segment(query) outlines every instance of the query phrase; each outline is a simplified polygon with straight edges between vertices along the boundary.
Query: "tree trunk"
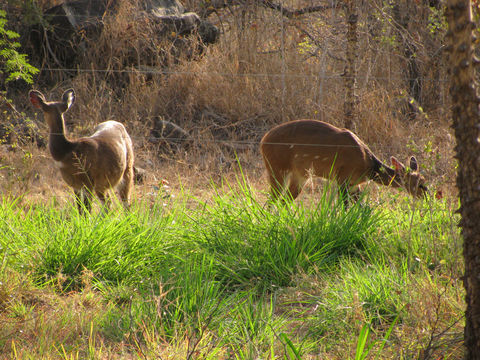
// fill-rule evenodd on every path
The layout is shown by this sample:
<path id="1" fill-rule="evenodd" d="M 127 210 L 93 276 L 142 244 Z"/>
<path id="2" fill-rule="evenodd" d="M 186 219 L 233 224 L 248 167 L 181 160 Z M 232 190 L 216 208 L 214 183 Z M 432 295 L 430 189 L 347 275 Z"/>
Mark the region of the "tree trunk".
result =
<path id="1" fill-rule="evenodd" d="M 480 359 L 480 211 L 480 114 L 478 106 L 480 101 L 476 93 L 476 85 L 474 81 L 474 66 L 478 63 L 473 54 L 473 39 L 472 31 L 475 27 L 472 21 L 471 5 L 470 0 L 448 0 L 446 14 L 449 27 L 447 34 L 447 49 L 450 53 L 449 65 L 451 78 L 450 91 L 452 98 L 452 110 L 453 126 L 457 143 L 455 156 L 458 161 L 457 186 L 459 191 L 461 220 L 460 225 L 464 241 L 465 272 L 463 281 L 466 292 L 466 315 L 465 333 L 466 359 Z"/>
<path id="2" fill-rule="evenodd" d="M 344 72 L 345 82 L 344 120 L 344 124 L 346 128 L 355 131 L 357 109 L 356 80 L 357 75 L 356 66 L 356 58 L 358 55 L 358 41 L 357 26 L 358 18 L 356 6 L 356 0 L 347 0 L 345 3 L 345 15 L 348 27 L 347 28 L 347 35 L 346 64 Z"/>
<path id="3" fill-rule="evenodd" d="M 408 93 L 410 98 L 408 102 L 410 109 L 409 117 L 414 119 L 416 114 L 418 114 L 418 109 L 414 108 L 410 99 L 411 99 L 420 106 L 422 106 L 422 78 L 417 60 L 417 48 L 409 33 L 409 24 L 411 20 L 410 16 L 415 9 L 412 5 L 410 0 L 404 1 L 394 1 L 392 11 L 394 19 L 400 27 L 399 31 L 405 32 L 401 34 L 401 46 L 403 47 L 402 51 L 406 61 L 406 74 L 408 85 Z"/>

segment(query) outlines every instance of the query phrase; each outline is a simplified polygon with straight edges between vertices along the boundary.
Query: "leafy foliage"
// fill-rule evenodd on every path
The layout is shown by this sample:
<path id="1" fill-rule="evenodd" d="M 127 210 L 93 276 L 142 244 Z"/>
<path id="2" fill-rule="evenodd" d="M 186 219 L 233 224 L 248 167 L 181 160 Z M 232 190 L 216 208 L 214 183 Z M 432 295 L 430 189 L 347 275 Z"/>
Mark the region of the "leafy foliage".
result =
<path id="1" fill-rule="evenodd" d="M 6 29 L 7 23 L 6 12 L 0 9 L 0 74 L 5 74 L 6 76 L 5 83 L 16 80 L 21 79 L 30 84 L 33 82 L 33 76 L 40 70 L 29 64 L 26 54 L 21 54 L 16 50 L 21 46 L 16 40 L 20 35 L 14 31 Z"/>

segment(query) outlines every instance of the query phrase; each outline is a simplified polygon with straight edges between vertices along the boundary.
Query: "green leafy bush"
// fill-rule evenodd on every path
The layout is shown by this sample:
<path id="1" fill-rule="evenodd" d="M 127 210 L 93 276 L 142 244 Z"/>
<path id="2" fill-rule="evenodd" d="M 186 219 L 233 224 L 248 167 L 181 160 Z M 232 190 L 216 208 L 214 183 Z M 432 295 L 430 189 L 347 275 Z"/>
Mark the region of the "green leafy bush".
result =
<path id="1" fill-rule="evenodd" d="M 6 29 L 7 23 L 6 12 L 0 9 L 0 74 L 3 74 L 5 84 L 11 81 L 21 79 L 30 84 L 33 82 L 33 77 L 39 70 L 28 63 L 27 55 L 19 53 L 17 50 L 21 45 L 16 41 L 20 35 L 14 31 Z"/>

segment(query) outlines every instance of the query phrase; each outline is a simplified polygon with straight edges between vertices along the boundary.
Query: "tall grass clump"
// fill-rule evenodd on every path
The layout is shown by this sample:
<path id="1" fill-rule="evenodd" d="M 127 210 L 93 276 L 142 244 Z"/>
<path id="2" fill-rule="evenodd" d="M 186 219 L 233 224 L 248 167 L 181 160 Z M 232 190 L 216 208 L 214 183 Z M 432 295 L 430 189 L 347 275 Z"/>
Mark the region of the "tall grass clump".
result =
<path id="1" fill-rule="evenodd" d="M 421 271 L 425 269 L 432 271 L 449 271 L 449 276 L 460 277 L 463 271 L 462 256 L 462 239 L 457 225 L 459 218 L 455 213 L 458 206 L 457 202 L 452 203 L 444 199 L 440 200 L 428 199 L 427 201 L 419 202 L 407 197 L 396 197 L 395 206 L 378 208 L 378 212 L 384 220 L 381 230 L 378 235 L 369 239 L 369 256 L 371 262 L 375 262 L 379 259 L 389 263 L 393 263 L 397 266 L 407 266 L 410 272 Z"/>
<path id="2" fill-rule="evenodd" d="M 0 210 L 3 214 L 2 232 L 6 235 L 0 241 L 7 254 L 7 259 L 13 266 L 29 268 L 41 283 L 56 278 L 63 278 L 63 287 L 78 286 L 82 272 L 86 269 L 92 271 L 96 280 L 117 283 L 139 283 L 172 268 L 178 252 L 184 253 L 186 243 L 180 243 L 176 241 L 174 245 L 171 241 L 177 239 L 176 233 L 182 224 L 182 213 L 177 213 L 174 206 L 168 209 L 159 204 L 148 210 L 133 206 L 130 211 L 125 211 L 117 206 L 113 210 L 105 212 L 101 211 L 83 217 L 72 204 L 60 209 L 47 205 L 26 206 L 14 207 L 5 199 Z"/>
<path id="3" fill-rule="evenodd" d="M 333 331 L 350 331 L 358 326 L 358 322 L 376 325 L 388 323 L 405 314 L 404 306 L 409 300 L 409 287 L 412 282 L 405 267 L 398 268 L 387 264 L 374 263 L 367 267 L 359 261 L 350 261 L 346 260 L 338 268 L 336 274 L 320 275 L 328 285 L 320 294 L 311 298 L 307 301 L 323 305 L 311 327 L 312 334 L 321 335 Z M 352 310 L 341 304 L 351 304 L 354 308 L 353 315 L 356 319 L 352 319 Z"/>
<path id="4" fill-rule="evenodd" d="M 343 257 L 354 254 L 358 250 L 364 247 L 364 241 L 374 230 L 380 219 L 372 208 L 359 203 L 346 210 L 342 203 L 335 200 L 329 191 L 324 191 L 317 203 L 311 207 L 298 203 L 263 205 L 257 201 L 251 189 L 245 184 L 230 190 L 230 194 L 217 194 L 212 204 L 206 204 L 204 210 L 200 213 L 195 222 L 194 240 L 199 248 L 213 258 L 218 267 L 218 276 L 221 281 L 235 287 L 249 287 L 253 286 L 263 289 L 287 286 L 291 283 L 292 275 L 298 272 L 308 272 L 312 270 L 324 270 L 336 263 Z"/>
<path id="5" fill-rule="evenodd" d="M 85 268 L 93 272 L 95 278 L 100 281 L 131 284 L 148 281 L 167 281 L 186 264 L 199 265 L 199 259 L 206 259 L 212 263 L 215 278 L 230 289 L 255 287 L 261 290 L 290 285 L 292 276 L 299 271 L 308 272 L 313 269 L 326 269 L 345 257 L 364 247 L 366 241 L 381 220 L 370 206 L 359 204 L 346 209 L 326 192 L 321 197 L 317 204 L 312 207 L 295 204 L 265 206 L 257 201 L 252 190 L 245 185 L 239 185 L 221 193 L 219 189 L 211 202 L 199 202 L 195 208 L 186 208 L 182 203 L 170 203 L 167 207 L 158 204 L 151 208 L 139 203 L 128 212 L 119 207 L 110 211 L 94 213 L 84 217 L 71 205 L 61 209 L 49 206 L 16 207 L 4 199 L 1 210 L 4 218 L 1 229 L 4 235 L 1 241 L 10 262 L 17 266 L 27 266 L 41 279 L 47 280 L 59 276 L 65 277 L 64 286 L 76 285 Z"/>

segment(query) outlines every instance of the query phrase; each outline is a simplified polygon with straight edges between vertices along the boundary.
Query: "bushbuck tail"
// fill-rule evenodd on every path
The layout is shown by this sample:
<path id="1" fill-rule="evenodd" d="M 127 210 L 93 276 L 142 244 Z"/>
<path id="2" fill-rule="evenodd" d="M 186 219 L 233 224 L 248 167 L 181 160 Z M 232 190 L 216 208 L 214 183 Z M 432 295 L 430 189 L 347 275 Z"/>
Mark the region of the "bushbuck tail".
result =
<path id="1" fill-rule="evenodd" d="M 58 163 L 62 177 L 67 184 L 74 189 L 75 196 L 78 207 L 82 212 L 82 200 L 86 209 L 90 210 L 91 195 L 95 193 L 104 205 L 108 189 L 118 187 L 120 198 L 128 205 L 133 185 L 134 175 L 133 171 L 134 155 L 132 141 L 125 128 L 120 122 L 112 121 L 100 122 L 92 136 L 71 140 L 66 137 L 63 114 L 71 107 L 75 100 L 75 93 L 73 89 L 68 89 L 63 93 L 61 101 L 47 102 L 41 92 L 35 90 L 29 91 L 29 98 L 33 106 L 43 111 L 44 118 L 49 128 L 49 137 L 48 146 L 53 159 Z"/>
<path id="2" fill-rule="evenodd" d="M 261 141 L 261 151 L 268 174 L 268 178 L 271 188 L 271 199 L 275 200 L 287 190 L 290 196 L 294 199 L 298 196 L 310 174 L 323 178 L 334 179 L 338 182 L 340 194 L 347 205 L 350 197 L 354 200 L 358 199 L 359 190 L 358 185 L 367 181 L 372 180 L 383 185 L 395 187 L 402 187 L 415 197 L 419 197 L 426 194 L 427 189 L 423 176 L 419 174 L 417 160 L 412 155 L 408 169 L 394 157 L 391 157 L 393 168 L 382 163 L 362 141 L 352 132 L 346 129 L 341 129 L 325 122 L 314 120 L 296 120 L 276 126 L 265 134 Z"/>

